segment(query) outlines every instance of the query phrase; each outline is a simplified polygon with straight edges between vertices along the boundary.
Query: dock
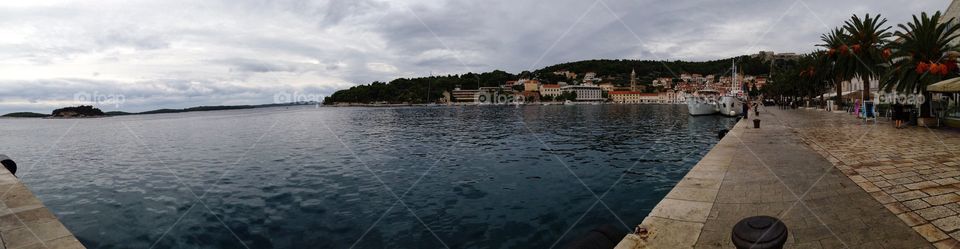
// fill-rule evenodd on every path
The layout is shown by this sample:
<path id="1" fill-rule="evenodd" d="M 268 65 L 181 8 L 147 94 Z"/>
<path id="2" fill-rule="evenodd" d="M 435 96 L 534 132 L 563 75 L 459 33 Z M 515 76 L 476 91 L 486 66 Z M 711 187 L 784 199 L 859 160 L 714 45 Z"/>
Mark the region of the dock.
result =
<path id="1" fill-rule="evenodd" d="M 762 127 L 755 129 L 751 120 L 742 120 L 691 169 L 640 224 L 637 233 L 629 234 L 617 245 L 616 249 L 659 248 L 734 248 L 731 239 L 732 227 L 741 219 L 752 216 L 764 215 L 778 218 L 788 227 L 789 234 L 784 248 L 954 248 L 960 236 L 960 194 L 960 171 L 957 167 L 957 158 L 947 158 L 960 150 L 960 136 L 950 131 L 934 131 L 921 127 L 900 130 L 892 128 L 888 121 L 865 122 L 845 113 L 834 113 L 811 109 L 782 110 L 770 105 L 759 116 Z M 922 157 L 941 163 L 924 166 L 915 161 Z M 901 149 L 904 141 L 916 142 L 914 149 Z M 930 133 L 955 139 L 940 140 L 932 139 Z M 928 134 L 919 138 L 905 139 L 922 133 Z"/>
<path id="2" fill-rule="evenodd" d="M 77 239 L 39 199 L 16 177 L 4 168 L 0 167 L 0 249 L 18 249 L 37 248 L 64 249 L 85 248 Z"/>

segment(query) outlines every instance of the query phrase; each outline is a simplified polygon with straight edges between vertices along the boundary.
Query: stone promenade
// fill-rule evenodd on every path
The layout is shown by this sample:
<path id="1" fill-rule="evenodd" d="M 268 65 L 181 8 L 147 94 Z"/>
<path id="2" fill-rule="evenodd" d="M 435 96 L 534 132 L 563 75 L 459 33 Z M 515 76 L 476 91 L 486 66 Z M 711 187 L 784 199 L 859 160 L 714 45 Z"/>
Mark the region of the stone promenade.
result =
<path id="1" fill-rule="evenodd" d="M 926 212 L 931 222 L 918 212 L 917 217 L 903 215 L 911 210 L 896 197 L 907 201 L 931 197 L 922 186 L 909 185 L 919 191 L 914 193 L 904 182 L 904 190 L 886 195 L 876 194 L 885 190 L 881 187 L 866 184 L 888 173 L 856 177 L 864 166 L 875 172 L 903 173 L 888 170 L 875 162 L 882 158 L 871 151 L 869 155 L 858 149 L 855 141 L 866 142 L 869 136 L 859 136 L 871 128 L 888 127 L 884 124 L 863 125 L 849 115 L 810 110 L 781 110 L 770 108 L 760 115 L 763 127 L 754 130 L 751 122 L 741 121 L 696 165 L 654 209 L 641 225 L 645 232 L 629 235 L 616 247 L 621 249 L 640 248 L 734 248 L 730 240 L 732 226 L 742 218 L 759 215 L 779 217 L 791 232 L 785 248 L 933 248 L 933 241 L 944 247 L 952 242 L 947 229 L 942 232 L 935 222 L 954 211 L 947 207 L 943 210 Z M 949 202 L 945 196 L 931 199 L 935 203 Z M 930 231 L 940 231 L 942 236 L 929 238 Z M 904 160 L 906 155 L 890 156 L 891 160 Z M 897 151 L 897 145 L 891 145 L 885 152 Z M 889 129 L 885 132 L 899 132 L 904 130 Z M 847 163 L 862 165 L 855 169 Z M 836 156 L 830 153 L 851 153 Z M 927 140 L 926 146 L 936 145 Z"/>
<path id="2" fill-rule="evenodd" d="M 0 167 L 0 249 L 32 249 L 36 248 L 57 249 L 80 249 L 85 248 L 74 236 L 19 179 L 2 167 Z"/>
<path id="3" fill-rule="evenodd" d="M 872 195 L 877 202 L 884 204 L 886 208 L 928 241 L 940 248 L 960 248 L 960 182 L 960 130 L 930 129 L 923 127 L 911 127 L 904 129 L 896 129 L 887 121 L 865 123 L 848 115 L 811 110 L 790 111 L 791 115 L 780 115 L 783 122 L 790 124 L 807 143 L 830 161 L 843 173 Z"/>

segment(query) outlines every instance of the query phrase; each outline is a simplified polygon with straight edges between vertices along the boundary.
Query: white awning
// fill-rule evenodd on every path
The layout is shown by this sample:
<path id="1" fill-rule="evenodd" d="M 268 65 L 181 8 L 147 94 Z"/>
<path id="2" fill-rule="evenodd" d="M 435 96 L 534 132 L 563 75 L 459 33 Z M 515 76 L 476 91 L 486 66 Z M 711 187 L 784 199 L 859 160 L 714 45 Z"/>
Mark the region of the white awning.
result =
<path id="1" fill-rule="evenodd" d="M 952 93 L 956 92 L 960 92 L 960 77 L 954 78 L 941 81 L 931 85 L 927 86 L 927 91 L 933 92 Z"/>

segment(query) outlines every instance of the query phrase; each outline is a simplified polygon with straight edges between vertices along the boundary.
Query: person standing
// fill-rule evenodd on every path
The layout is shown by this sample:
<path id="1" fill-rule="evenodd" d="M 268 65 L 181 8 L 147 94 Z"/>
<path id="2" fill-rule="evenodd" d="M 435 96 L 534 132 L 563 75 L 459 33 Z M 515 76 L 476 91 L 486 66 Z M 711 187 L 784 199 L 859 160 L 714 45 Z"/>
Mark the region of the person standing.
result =
<path id="1" fill-rule="evenodd" d="M 755 115 L 755 117 L 759 117 L 759 103 L 758 101 L 754 101 L 753 104 L 752 108 L 753 108 Z"/>
<path id="2" fill-rule="evenodd" d="M 904 111 L 903 105 L 899 102 L 895 102 L 893 105 L 893 118 L 895 126 L 895 128 L 900 129 L 905 115 L 903 115 Z"/>
<path id="3" fill-rule="evenodd" d="M 749 100 L 745 100 L 747 101 L 743 104 L 742 105 L 742 111 L 743 119 L 748 119 L 749 109 Z"/>

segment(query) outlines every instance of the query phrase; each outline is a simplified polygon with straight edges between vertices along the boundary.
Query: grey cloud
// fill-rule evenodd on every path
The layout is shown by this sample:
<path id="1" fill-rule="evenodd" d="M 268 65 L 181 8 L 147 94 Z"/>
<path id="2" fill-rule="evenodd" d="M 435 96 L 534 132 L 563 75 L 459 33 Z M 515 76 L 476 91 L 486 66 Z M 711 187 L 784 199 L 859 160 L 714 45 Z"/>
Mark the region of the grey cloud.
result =
<path id="1" fill-rule="evenodd" d="M 808 52 L 818 42 L 819 34 L 849 18 L 850 14 L 882 13 L 893 25 L 907 21 L 912 14 L 946 9 L 950 1 L 880 1 L 862 2 L 817 0 L 799 1 L 651 1 L 605 0 L 590 8 L 594 1 L 565 0 L 551 1 L 477 1 L 285 0 L 107 2 L 79 2 L 48 6 L 0 7 L 0 112 L 27 109 L 49 109 L 43 103 L 68 98 L 77 91 L 123 92 L 142 109 L 186 107 L 193 104 L 254 103 L 269 102 L 276 91 L 314 91 L 326 94 L 353 85 L 405 77 L 499 69 L 516 72 L 569 61 L 602 58 L 625 59 L 708 60 L 765 50 L 781 52 Z M 392 70 L 370 70 L 371 62 Z M 31 107 L 11 100 L 38 103 Z"/>

